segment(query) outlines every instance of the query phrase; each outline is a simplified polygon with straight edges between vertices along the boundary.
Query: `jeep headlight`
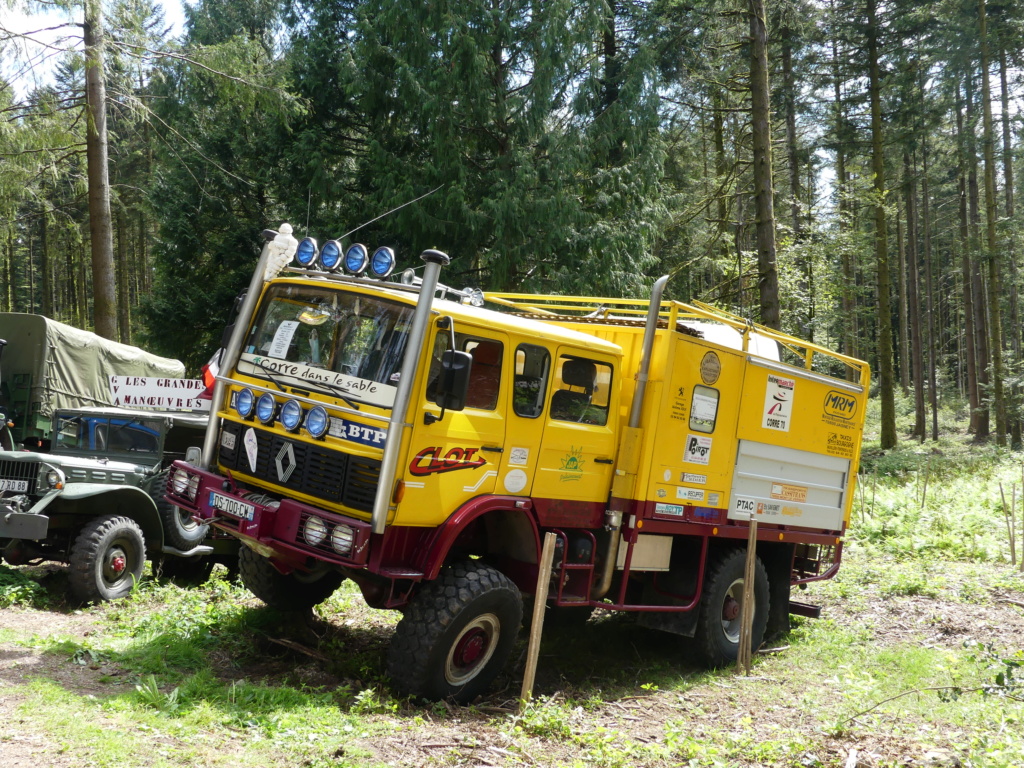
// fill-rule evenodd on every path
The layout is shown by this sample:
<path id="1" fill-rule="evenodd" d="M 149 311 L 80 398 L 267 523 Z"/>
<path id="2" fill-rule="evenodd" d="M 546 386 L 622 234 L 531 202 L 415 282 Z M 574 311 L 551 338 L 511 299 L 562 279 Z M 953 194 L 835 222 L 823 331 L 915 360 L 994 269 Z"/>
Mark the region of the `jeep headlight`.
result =
<path id="1" fill-rule="evenodd" d="M 59 489 L 63 488 L 65 478 L 62 472 L 52 467 L 46 474 L 45 479 L 47 486 L 51 489 Z"/>

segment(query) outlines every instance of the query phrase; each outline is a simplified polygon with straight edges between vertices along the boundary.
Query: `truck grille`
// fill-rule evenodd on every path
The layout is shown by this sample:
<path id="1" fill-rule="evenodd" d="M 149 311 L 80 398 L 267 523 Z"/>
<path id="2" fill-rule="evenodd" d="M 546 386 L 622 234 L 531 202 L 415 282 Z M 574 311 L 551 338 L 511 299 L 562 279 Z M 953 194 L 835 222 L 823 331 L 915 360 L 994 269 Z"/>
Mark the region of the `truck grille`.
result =
<path id="1" fill-rule="evenodd" d="M 0 479 L 4 480 L 23 481 L 27 481 L 28 485 L 28 489 L 26 493 L 30 495 L 36 493 L 36 482 L 39 470 L 39 462 L 27 462 L 4 460 L 0 460 Z"/>
<path id="2" fill-rule="evenodd" d="M 329 502 L 341 504 L 356 510 L 371 512 L 379 478 L 380 462 L 305 443 L 265 430 L 253 427 L 257 440 L 257 462 L 255 472 L 250 468 L 243 442 L 243 433 L 250 427 L 225 421 L 222 426 L 219 457 L 223 467 L 249 474 L 273 484 Z M 285 480 L 280 478 L 283 469 Z"/>

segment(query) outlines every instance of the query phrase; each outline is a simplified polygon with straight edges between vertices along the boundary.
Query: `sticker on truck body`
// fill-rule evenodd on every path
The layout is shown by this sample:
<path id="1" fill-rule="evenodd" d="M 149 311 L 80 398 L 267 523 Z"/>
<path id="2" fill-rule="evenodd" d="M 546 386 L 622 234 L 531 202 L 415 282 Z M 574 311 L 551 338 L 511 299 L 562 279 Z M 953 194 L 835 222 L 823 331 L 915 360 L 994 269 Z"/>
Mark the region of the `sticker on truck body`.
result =
<path id="1" fill-rule="evenodd" d="M 787 378 L 769 373 L 765 395 L 762 428 L 788 432 L 789 430 L 795 392 L 795 379 Z"/>

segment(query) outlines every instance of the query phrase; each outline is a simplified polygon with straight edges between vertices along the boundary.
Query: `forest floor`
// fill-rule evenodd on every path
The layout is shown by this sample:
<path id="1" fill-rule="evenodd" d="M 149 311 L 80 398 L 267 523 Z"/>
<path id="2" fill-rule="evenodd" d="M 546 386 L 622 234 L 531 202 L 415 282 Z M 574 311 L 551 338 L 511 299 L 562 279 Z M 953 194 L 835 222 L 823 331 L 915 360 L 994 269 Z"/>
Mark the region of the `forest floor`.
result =
<path id="1" fill-rule="evenodd" d="M 641 628 L 626 617 L 598 614 L 582 630 L 545 632 L 533 704 L 520 714 L 517 701 L 526 648 L 489 695 L 468 708 L 391 699 L 380 672 L 394 617 L 367 609 L 336 610 L 334 604 L 302 617 L 278 613 L 263 630 L 238 630 L 252 652 L 206 643 L 203 662 L 217 685 L 258 684 L 262 690 L 329 691 L 340 730 L 299 735 L 304 744 L 295 747 L 296 726 L 278 730 L 239 720 L 202 721 L 174 708 L 144 716 L 139 658 L 124 651 L 126 619 L 138 623 L 173 614 L 177 587 L 155 588 L 127 610 L 110 605 L 76 609 L 51 600 L 51 606 L 16 605 L 0 610 L 0 754 L 4 768 L 101 765 L 506 766 L 510 765 L 791 766 L 1015 766 L 1017 742 L 998 735 L 1024 716 L 1019 689 L 996 675 L 1016 668 L 1000 660 L 1024 647 L 1024 579 L 1007 565 L 952 563 L 911 564 L 852 551 L 835 581 L 815 585 L 797 598 L 823 606 L 821 620 L 795 619 L 795 631 L 758 654 L 750 677 L 729 670 L 707 673 L 687 666 L 675 637 Z M 124 762 L 108 757 L 58 715 L 62 708 L 133 745 Z M 266 614 L 260 603 L 238 588 L 203 598 L 209 604 L 228 599 L 249 613 Z M 52 593 L 65 578 L 57 567 L 35 577 Z M 339 667 L 329 655 L 341 648 L 361 662 Z M 269 704 L 252 704 L 253 719 L 268 718 Z M 162 677 L 163 696 L 173 687 Z M 907 668 L 922 667 L 908 679 Z"/>

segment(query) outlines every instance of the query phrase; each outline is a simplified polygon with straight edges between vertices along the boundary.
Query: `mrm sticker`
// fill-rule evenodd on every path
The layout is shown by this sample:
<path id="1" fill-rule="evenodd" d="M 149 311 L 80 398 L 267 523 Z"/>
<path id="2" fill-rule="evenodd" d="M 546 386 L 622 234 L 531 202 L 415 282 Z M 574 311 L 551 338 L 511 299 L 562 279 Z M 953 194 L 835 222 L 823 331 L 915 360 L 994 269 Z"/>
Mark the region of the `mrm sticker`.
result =
<path id="1" fill-rule="evenodd" d="M 713 439 L 709 437 L 690 434 L 687 435 L 686 447 L 683 458 L 684 462 L 708 465 L 710 461 L 710 457 Z"/>
<path id="2" fill-rule="evenodd" d="M 416 454 L 409 466 L 410 475 L 419 476 L 425 476 L 450 472 L 459 470 L 479 468 L 487 463 L 486 459 L 477 455 L 478 448 L 453 448 L 442 454 L 443 447 L 429 447 L 423 449 Z"/>
<path id="3" fill-rule="evenodd" d="M 782 377 L 769 373 L 765 397 L 762 427 L 764 428 L 788 432 L 792 414 L 795 386 L 795 380 Z"/>

